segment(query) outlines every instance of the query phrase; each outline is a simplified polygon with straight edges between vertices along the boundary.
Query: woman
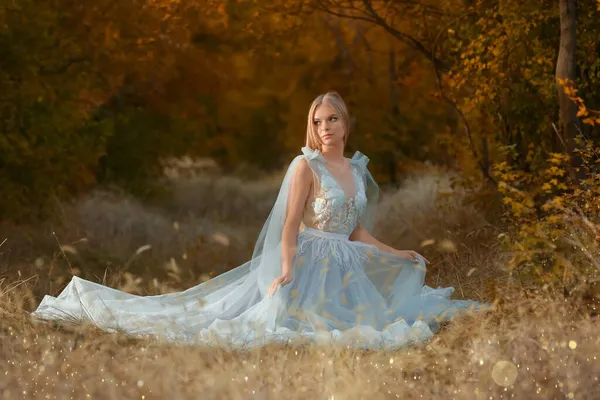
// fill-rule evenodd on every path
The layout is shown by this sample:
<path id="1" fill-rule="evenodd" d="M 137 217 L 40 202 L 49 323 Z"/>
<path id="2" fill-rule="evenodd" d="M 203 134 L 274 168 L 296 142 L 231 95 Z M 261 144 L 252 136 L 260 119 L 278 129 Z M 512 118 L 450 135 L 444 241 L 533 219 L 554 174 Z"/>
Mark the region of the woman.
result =
<path id="1" fill-rule="evenodd" d="M 290 342 L 296 338 L 366 348 L 395 348 L 429 339 L 443 320 L 451 319 L 458 311 L 479 308 L 483 305 L 473 301 L 449 300 L 453 287 L 433 289 L 423 285 L 427 260 L 416 252 L 396 250 L 375 239 L 371 233 L 378 193 L 378 188 L 367 168 L 368 157 L 358 152 L 350 159 L 342 156 L 349 132 L 349 115 L 345 104 L 337 93 L 331 92 L 316 97 L 309 110 L 306 145 L 288 168 L 275 204 L 262 230 L 250 261 L 213 279 L 181 292 L 155 296 L 136 296 L 75 277 L 57 298 L 46 296 L 33 314 L 37 319 L 91 322 L 107 331 L 120 331 L 135 335 L 149 334 L 184 343 L 229 345 L 246 348 L 273 342 Z"/>

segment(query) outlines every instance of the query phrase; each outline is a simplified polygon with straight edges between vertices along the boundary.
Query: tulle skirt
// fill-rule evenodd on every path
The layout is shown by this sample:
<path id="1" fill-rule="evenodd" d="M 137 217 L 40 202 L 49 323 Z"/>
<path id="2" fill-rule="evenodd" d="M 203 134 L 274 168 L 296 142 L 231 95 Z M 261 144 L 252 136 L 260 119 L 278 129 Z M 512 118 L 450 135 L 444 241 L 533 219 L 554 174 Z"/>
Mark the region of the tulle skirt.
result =
<path id="1" fill-rule="evenodd" d="M 181 292 L 152 296 L 138 296 L 104 286 L 75 276 L 57 297 L 45 296 L 33 315 L 34 319 L 91 323 L 108 332 L 122 332 L 136 336 L 151 335 L 170 342 L 185 344 L 243 348 L 250 348 L 271 343 L 316 343 L 374 349 L 392 349 L 423 342 L 432 337 L 443 321 L 451 319 L 459 312 L 470 312 L 489 306 L 475 301 L 450 299 L 454 287 L 434 288 L 424 285 L 426 269 L 423 261 L 413 262 L 377 249 L 373 246 L 349 240 L 348 236 L 305 228 L 298 236 L 298 248 L 294 262 L 292 283 L 276 291 L 273 296 L 268 296 L 259 281 L 266 279 L 254 265 L 272 262 L 280 263 L 281 247 L 262 254 L 262 260 L 253 260 L 213 279 Z"/>

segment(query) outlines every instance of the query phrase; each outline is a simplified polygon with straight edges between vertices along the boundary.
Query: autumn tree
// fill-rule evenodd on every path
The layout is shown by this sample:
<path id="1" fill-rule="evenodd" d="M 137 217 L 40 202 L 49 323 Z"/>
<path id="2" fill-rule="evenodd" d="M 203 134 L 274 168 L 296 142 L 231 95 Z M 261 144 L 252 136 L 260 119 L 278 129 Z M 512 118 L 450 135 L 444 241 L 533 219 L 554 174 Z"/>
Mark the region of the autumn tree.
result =
<path id="1" fill-rule="evenodd" d="M 577 2 L 577 46 L 565 58 L 559 55 L 561 16 L 558 2 L 552 0 L 530 3 L 497 0 L 435 2 L 431 1 L 303 0 L 193 0 L 93 0 L 83 3 L 70 0 L 55 0 L 41 4 L 31 0 L 5 1 L 0 9 L 0 102 L 1 106 L 0 181 L 5 195 L 0 201 L 0 216 L 13 218 L 47 210 L 58 199 L 67 198 L 103 184 L 117 184 L 140 195 L 152 193 L 162 172 L 163 159 L 183 155 L 212 157 L 226 170 L 267 171 L 284 165 L 303 143 L 308 105 L 318 93 L 336 89 L 345 97 L 354 118 L 347 151 L 361 150 L 371 156 L 376 177 L 383 184 L 397 184 L 410 160 L 426 160 L 462 167 L 466 175 L 489 176 L 492 164 L 504 161 L 529 172 L 547 161 L 546 153 L 563 148 L 552 124 L 561 120 L 556 88 L 557 60 L 568 60 L 577 90 L 590 109 L 599 109 L 600 69 L 596 2 Z M 597 128 L 584 124 L 579 128 L 587 138 L 597 138 Z"/>
<path id="2" fill-rule="evenodd" d="M 553 124 L 561 119 L 555 89 L 555 68 L 559 49 L 561 16 L 557 1 L 545 1 L 533 3 L 486 1 L 457 1 L 442 4 L 425 0 L 417 1 L 374 2 L 366 0 L 315 0 L 298 3 L 312 12 L 319 12 L 355 23 L 359 22 L 387 33 L 403 45 L 403 51 L 413 51 L 431 64 L 430 73 L 436 75 L 438 85 L 434 90 L 454 112 L 459 123 L 454 138 L 464 142 L 480 171 L 488 176 L 491 163 L 506 156 L 512 158 L 522 168 L 532 168 L 531 163 L 543 160 L 548 152 L 554 150 L 559 142 Z M 597 38 L 599 34 L 597 26 L 593 21 L 597 5 L 592 2 L 583 2 L 580 6 L 582 46 L 576 51 L 584 57 L 578 65 L 578 78 L 586 89 L 586 97 L 593 99 L 598 90 L 598 78 L 589 74 L 597 69 L 598 59 Z M 568 52 L 561 55 L 559 67 L 570 65 L 571 73 L 575 74 L 575 48 L 573 39 Z M 563 25 L 570 21 L 572 30 L 567 26 L 567 35 L 575 35 L 574 14 L 565 14 Z M 286 2 L 282 12 L 296 13 L 299 7 L 293 2 Z M 532 159 L 527 159 L 528 150 L 533 146 L 537 152 Z M 572 104 L 569 109 L 570 121 L 574 121 Z M 465 133 L 462 139 L 455 136 L 461 131 Z M 570 123 L 571 135 L 577 127 Z"/>

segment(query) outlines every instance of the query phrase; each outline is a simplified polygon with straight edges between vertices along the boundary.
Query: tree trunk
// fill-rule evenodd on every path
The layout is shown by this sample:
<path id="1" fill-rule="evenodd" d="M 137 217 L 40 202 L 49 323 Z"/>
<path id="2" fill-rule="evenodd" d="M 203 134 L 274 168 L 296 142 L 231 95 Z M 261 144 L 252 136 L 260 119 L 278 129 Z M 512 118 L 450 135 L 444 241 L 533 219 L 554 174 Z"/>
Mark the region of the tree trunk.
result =
<path id="1" fill-rule="evenodd" d="M 556 79 L 565 79 L 575 82 L 576 76 L 576 0 L 560 0 L 560 24 L 561 28 L 560 41 L 560 46 L 556 69 Z M 573 162 L 573 167 L 577 168 L 581 162 L 574 155 L 573 151 L 576 147 L 575 138 L 578 132 L 579 124 L 577 116 L 577 106 L 565 93 L 563 88 L 557 81 L 558 96 L 560 111 L 560 122 L 565 146 L 568 153 L 572 158 Z"/>
<path id="2" fill-rule="evenodd" d="M 396 124 L 400 115 L 399 97 L 397 85 L 396 66 L 396 55 L 392 44 L 390 44 L 389 59 L 389 80 L 390 98 L 392 105 L 392 119 Z M 390 181 L 394 187 L 397 187 L 398 182 L 397 175 L 397 170 L 396 147 L 394 146 L 390 153 L 389 167 L 390 177 Z"/>

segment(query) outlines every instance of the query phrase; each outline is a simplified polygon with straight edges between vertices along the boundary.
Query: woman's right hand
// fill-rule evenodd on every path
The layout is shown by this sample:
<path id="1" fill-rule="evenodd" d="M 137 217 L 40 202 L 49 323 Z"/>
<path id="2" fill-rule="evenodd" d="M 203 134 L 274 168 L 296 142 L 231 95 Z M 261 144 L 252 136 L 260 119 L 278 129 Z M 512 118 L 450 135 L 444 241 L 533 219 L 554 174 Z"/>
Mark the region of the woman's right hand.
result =
<path id="1" fill-rule="evenodd" d="M 281 276 L 275 278 L 268 291 L 268 295 L 271 296 L 274 294 L 277 289 L 278 285 L 279 286 L 283 287 L 292 282 L 292 275 L 291 271 L 284 271 Z"/>

